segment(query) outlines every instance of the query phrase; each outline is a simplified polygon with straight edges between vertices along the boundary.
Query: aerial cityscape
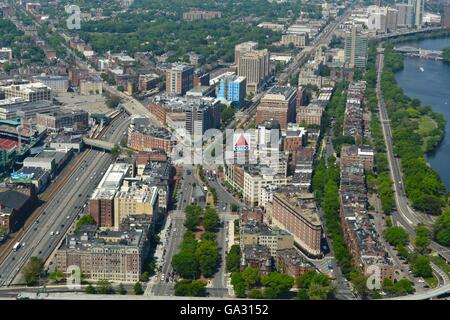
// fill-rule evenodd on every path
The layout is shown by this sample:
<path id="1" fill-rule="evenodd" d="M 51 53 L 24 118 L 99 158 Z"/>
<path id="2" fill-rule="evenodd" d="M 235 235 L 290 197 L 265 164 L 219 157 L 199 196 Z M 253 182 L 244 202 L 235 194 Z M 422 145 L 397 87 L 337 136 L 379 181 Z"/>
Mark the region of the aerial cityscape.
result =
<path id="1" fill-rule="evenodd" d="M 450 299 L 450 0 L 45 0 L 30 2 L 22 0 L 0 0 L 0 300 L 237 300 L 241 302 L 263 300 L 446 300 Z M 185 308 L 179 314 L 199 314 L 202 310 Z M 251 314 L 266 314 L 259 308 Z M 226 314 L 243 312 L 224 309 Z"/>

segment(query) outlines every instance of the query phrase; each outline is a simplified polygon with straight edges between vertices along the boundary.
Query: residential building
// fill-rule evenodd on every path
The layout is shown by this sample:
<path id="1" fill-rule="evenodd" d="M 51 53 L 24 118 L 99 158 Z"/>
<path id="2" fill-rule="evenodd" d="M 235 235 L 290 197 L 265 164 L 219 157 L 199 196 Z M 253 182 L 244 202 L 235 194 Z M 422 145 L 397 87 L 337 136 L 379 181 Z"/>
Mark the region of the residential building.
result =
<path id="1" fill-rule="evenodd" d="M 78 266 L 85 277 L 90 280 L 97 281 L 106 279 L 110 281 L 133 284 L 139 281 L 141 275 L 145 269 L 145 264 L 149 251 L 149 241 L 151 237 L 153 220 L 151 216 L 130 216 L 123 221 L 119 231 L 105 231 L 99 232 L 89 226 L 83 226 L 78 234 L 74 234 L 66 235 L 65 240 L 60 248 L 57 250 L 55 258 L 56 262 L 56 270 L 64 273 L 68 272 L 70 266 Z"/>
<path id="2" fill-rule="evenodd" d="M 18 184 L 11 187 L 1 188 L 0 191 L 0 229 L 2 229 L 4 234 L 7 234 L 15 232 L 21 229 L 27 219 L 32 212 L 37 202 L 34 185 L 30 184 Z"/>
<path id="3" fill-rule="evenodd" d="M 276 257 L 277 250 L 288 249 L 294 247 L 294 239 L 292 235 L 284 230 L 277 228 L 270 228 L 263 224 L 262 224 L 255 220 L 251 220 L 246 223 L 240 225 L 240 243 L 241 247 L 252 245 L 259 245 L 269 247 L 272 257 Z"/>
<path id="4" fill-rule="evenodd" d="M 348 166 L 356 165 L 360 165 L 364 167 L 366 171 L 371 172 L 374 167 L 374 149 L 370 146 L 345 145 L 343 145 L 341 150 L 341 154 L 340 161 L 341 167 Z"/>
<path id="5" fill-rule="evenodd" d="M 321 121 L 323 116 L 324 108 L 320 106 L 316 103 L 311 103 L 310 105 L 297 107 L 297 123 L 303 126 L 308 126 L 315 125 L 320 127 L 321 125 Z"/>
<path id="6" fill-rule="evenodd" d="M 235 46 L 235 56 L 234 61 L 237 67 L 239 67 L 240 59 L 241 55 L 245 54 L 244 53 L 252 51 L 257 49 L 259 43 L 250 41 L 248 42 L 241 43 Z"/>
<path id="7" fill-rule="evenodd" d="M 241 265 L 241 271 L 248 267 L 258 270 L 259 275 L 268 275 L 273 269 L 273 259 L 271 255 L 270 250 L 268 247 L 260 245 L 251 245 L 245 246 L 241 250 L 242 254 Z"/>
<path id="8" fill-rule="evenodd" d="M 423 25 L 423 19 L 425 8 L 425 0 L 409 0 L 409 4 L 410 2 L 413 6 L 414 18 L 413 17 L 414 24 L 412 25 L 416 28 L 421 28 Z"/>
<path id="9" fill-rule="evenodd" d="M 286 192 L 281 192 L 273 194 L 273 205 L 271 217 L 273 224 L 288 231 L 294 236 L 294 240 L 308 255 L 315 256 L 321 256 L 321 250 L 322 226 L 318 213 L 313 194 Z"/>
<path id="10" fill-rule="evenodd" d="M 305 273 L 309 271 L 314 271 L 315 267 L 305 258 L 301 255 L 297 249 L 293 248 L 288 248 L 286 249 L 277 250 L 276 255 L 276 267 L 279 272 L 285 273 L 296 279 Z"/>
<path id="11" fill-rule="evenodd" d="M 194 67 L 190 65 L 179 63 L 177 63 L 172 65 L 168 70 L 167 68 L 166 77 L 166 90 L 168 94 L 175 95 L 179 95 L 183 96 L 187 91 L 193 88 L 193 83 Z"/>
<path id="12" fill-rule="evenodd" d="M 192 11 L 184 12 L 183 15 L 183 19 L 187 21 L 206 20 L 208 20 L 222 17 L 222 12 L 218 11 L 214 11 L 196 10 L 190 10 Z"/>
<path id="13" fill-rule="evenodd" d="M 171 133 L 166 129 L 162 127 L 131 125 L 129 129 L 128 136 L 128 147 L 134 150 L 139 151 L 149 151 L 155 149 L 160 149 L 164 150 L 167 154 L 171 154 L 172 150 L 177 143 L 176 139 L 173 138 Z"/>
<path id="14" fill-rule="evenodd" d="M 398 28 L 411 28 L 413 25 L 413 15 L 414 7 L 412 4 L 406 3 L 397 3 L 395 6 L 398 11 L 397 24 Z"/>

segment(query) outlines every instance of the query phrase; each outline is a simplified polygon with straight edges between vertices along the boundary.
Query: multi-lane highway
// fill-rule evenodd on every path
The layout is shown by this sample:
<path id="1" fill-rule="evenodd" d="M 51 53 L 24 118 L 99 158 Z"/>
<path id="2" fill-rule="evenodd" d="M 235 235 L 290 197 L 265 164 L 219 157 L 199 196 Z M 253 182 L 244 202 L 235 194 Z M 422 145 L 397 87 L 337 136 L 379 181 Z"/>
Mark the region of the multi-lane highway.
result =
<path id="1" fill-rule="evenodd" d="M 386 108 L 381 89 L 381 76 L 384 64 L 384 52 L 380 44 L 378 48 L 377 63 L 377 85 L 376 90 L 378 101 L 379 113 L 380 121 L 382 125 L 382 129 L 386 146 L 386 151 L 392 180 L 393 180 L 394 193 L 397 207 L 397 211 L 393 211 L 393 218 L 408 231 L 408 234 L 415 235 L 415 231 L 414 227 L 419 223 L 430 224 L 430 218 L 425 214 L 414 211 L 409 205 L 407 197 L 403 187 L 401 170 L 398 159 L 394 157 L 393 148 L 393 137 L 388 114 Z M 442 246 L 435 242 L 431 242 L 430 246 L 433 250 L 439 253 L 448 263 L 450 260 L 450 250 Z"/>
<path id="2" fill-rule="evenodd" d="M 46 261 L 53 251 L 57 248 L 70 226 L 77 218 L 81 212 L 90 192 L 94 189 L 104 173 L 113 160 L 110 154 L 94 150 L 87 150 L 78 156 L 83 158 L 78 167 L 73 170 L 69 175 L 63 185 L 44 206 L 41 214 L 20 239 L 21 247 L 16 251 L 11 251 L 2 262 L 0 266 L 0 285 L 5 286 L 13 284 L 17 282 L 22 282 L 20 271 L 23 266 L 29 261 L 30 257 L 35 256 L 39 257 Z M 108 140 L 112 142 L 119 142 L 126 131 L 129 123 L 128 116 L 122 113 L 103 133 L 108 135 Z"/>

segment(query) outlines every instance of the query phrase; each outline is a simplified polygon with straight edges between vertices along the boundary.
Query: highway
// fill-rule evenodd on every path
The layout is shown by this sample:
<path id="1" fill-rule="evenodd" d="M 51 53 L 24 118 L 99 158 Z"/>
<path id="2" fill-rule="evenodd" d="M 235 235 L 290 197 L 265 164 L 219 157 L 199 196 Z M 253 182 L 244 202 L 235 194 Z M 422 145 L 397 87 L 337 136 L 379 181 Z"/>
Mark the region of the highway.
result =
<path id="1" fill-rule="evenodd" d="M 67 180 L 57 192 L 43 207 L 43 212 L 29 228 L 20 239 L 21 247 L 17 252 L 11 251 L 2 262 L 0 266 L 0 286 L 6 286 L 17 283 L 23 283 L 22 275 L 18 273 L 33 255 L 41 258 L 45 261 L 50 257 L 53 251 L 58 247 L 66 232 L 79 216 L 88 198 L 89 193 L 93 191 L 104 173 L 113 160 L 110 154 L 94 150 L 87 150 L 77 157 L 83 157 L 83 160 L 78 168 L 71 172 Z M 108 135 L 108 140 L 114 142 L 119 142 L 123 135 L 126 131 L 129 123 L 128 117 L 123 113 L 110 125 L 104 133 Z"/>
<path id="2" fill-rule="evenodd" d="M 386 147 L 386 151 L 390 170 L 391 177 L 393 181 L 394 193 L 397 207 L 397 211 L 394 211 L 392 215 L 394 219 L 407 230 L 409 234 L 415 236 L 415 226 L 420 223 L 430 225 L 432 221 L 430 217 L 425 214 L 414 211 L 409 205 L 405 191 L 403 187 L 401 170 L 398 159 L 394 157 L 393 150 L 393 137 L 388 114 L 386 108 L 381 89 L 381 76 L 384 64 L 384 53 L 381 44 L 378 48 L 377 63 L 377 85 L 376 90 L 378 101 L 379 115 Z M 431 242 L 430 247 L 437 252 L 450 263 L 450 250 L 442 246 L 435 242 Z"/>

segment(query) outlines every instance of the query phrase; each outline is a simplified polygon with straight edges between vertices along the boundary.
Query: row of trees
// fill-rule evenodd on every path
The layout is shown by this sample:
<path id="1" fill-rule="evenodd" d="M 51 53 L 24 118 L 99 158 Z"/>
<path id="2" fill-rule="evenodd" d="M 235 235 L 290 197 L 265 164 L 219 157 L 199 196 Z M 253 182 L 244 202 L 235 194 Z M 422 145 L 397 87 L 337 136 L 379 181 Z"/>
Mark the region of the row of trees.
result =
<path id="1" fill-rule="evenodd" d="M 110 281 L 106 280 L 100 280 L 96 283 L 95 287 L 94 285 L 90 284 L 86 287 L 85 292 L 89 294 L 118 294 L 123 295 L 127 294 L 127 291 L 121 282 L 116 288 Z M 140 282 L 137 282 L 133 287 L 133 291 L 135 295 L 141 295 L 145 292 L 144 291 Z"/>
<path id="2" fill-rule="evenodd" d="M 286 274 L 277 272 L 273 272 L 268 275 L 264 275 L 260 276 L 257 269 L 248 267 L 241 272 L 233 272 L 231 278 L 231 282 L 234 288 L 236 296 L 240 298 L 244 298 L 247 297 L 255 299 L 276 299 L 287 295 L 294 284 L 294 279 L 290 276 Z"/>
<path id="3" fill-rule="evenodd" d="M 446 197 L 447 191 L 438 174 L 431 168 L 427 164 L 423 156 L 423 139 L 418 132 L 418 128 L 417 113 L 421 116 L 430 116 L 433 120 L 441 118 L 433 113 L 429 107 L 421 107 L 420 102 L 416 99 L 412 100 L 403 94 L 402 89 L 398 87 L 395 79 L 394 72 L 402 68 L 403 64 L 403 60 L 398 54 L 393 51 L 392 45 L 388 44 L 385 47 L 385 68 L 382 75 L 382 79 L 381 83 L 387 108 L 389 113 L 393 131 L 393 138 L 395 146 L 394 152 L 401 158 L 401 163 L 404 176 L 404 186 L 407 194 L 414 208 L 429 214 L 438 215 L 442 213 L 442 207 L 446 205 Z M 436 121 L 438 126 L 437 130 L 442 130 L 439 134 L 443 133 L 443 127 L 446 122 L 443 119 Z"/>
<path id="4" fill-rule="evenodd" d="M 443 61 L 446 63 L 450 63 L 450 46 L 443 49 L 443 51 L 442 58 L 443 56 Z"/>

